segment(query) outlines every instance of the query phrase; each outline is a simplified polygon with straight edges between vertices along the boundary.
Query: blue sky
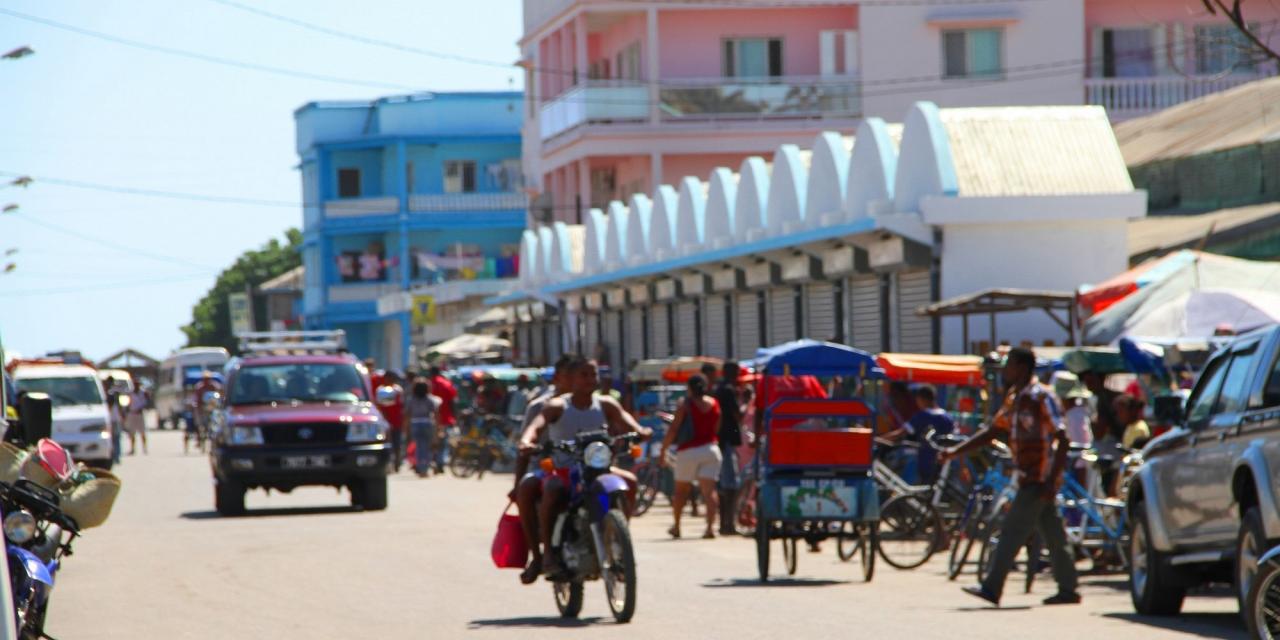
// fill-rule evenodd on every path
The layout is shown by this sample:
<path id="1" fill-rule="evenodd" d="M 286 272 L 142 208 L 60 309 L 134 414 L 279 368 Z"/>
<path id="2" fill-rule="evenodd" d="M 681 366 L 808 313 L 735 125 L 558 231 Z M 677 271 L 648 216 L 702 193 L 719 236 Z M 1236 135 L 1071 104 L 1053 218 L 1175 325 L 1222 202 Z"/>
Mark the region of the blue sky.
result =
<path id="1" fill-rule="evenodd" d="M 0 61 L 0 170 L 116 186 L 281 201 L 300 200 L 292 111 L 301 104 L 316 99 L 368 99 L 402 91 L 272 75 L 135 49 L 0 14 L 0 53 L 27 44 L 38 53 L 16 61 Z M 0 275 L 0 333 L 7 349 L 29 355 L 60 348 L 80 348 L 88 357 L 100 357 L 128 345 L 160 357 L 184 342 L 179 326 L 189 321 L 191 307 L 212 285 L 217 272 L 241 253 L 302 222 L 298 209 L 185 201 L 37 183 L 26 189 L 0 188 L 0 205 L 19 204 L 18 215 L 0 213 L 0 253 L 17 247 L 15 272 Z M 465 64 L 356 43 L 307 31 L 207 0 L 6 0 L 0 8 L 132 40 L 267 66 L 427 90 L 501 90 L 522 88 L 519 69 Z M 521 0 L 397 1 L 241 0 L 267 11 L 377 39 L 502 62 L 515 62 L 521 26 Z"/>

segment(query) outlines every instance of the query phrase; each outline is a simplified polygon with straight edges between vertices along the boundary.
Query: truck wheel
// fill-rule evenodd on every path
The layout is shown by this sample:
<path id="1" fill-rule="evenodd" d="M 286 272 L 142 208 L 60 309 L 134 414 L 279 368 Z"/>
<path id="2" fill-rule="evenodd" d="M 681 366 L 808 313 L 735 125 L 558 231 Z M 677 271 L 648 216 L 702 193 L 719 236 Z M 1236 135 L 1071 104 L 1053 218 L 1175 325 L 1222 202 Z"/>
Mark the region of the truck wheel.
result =
<path id="1" fill-rule="evenodd" d="M 1130 542 L 1130 589 L 1132 602 L 1136 613 L 1143 615 L 1175 615 L 1180 612 L 1187 588 L 1172 583 L 1171 569 L 1167 564 L 1163 554 L 1153 548 L 1150 543 L 1150 531 L 1143 505 L 1140 503 L 1133 508 L 1136 514 Z"/>
<path id="2" fill-rule="evenodd" d="M 245 488 L 236 482 L 215 480 L 215 509 L 221 516 L 231 516 L 242 515 L 245 511 Z"/>
<path id="3" fill-rule="evenodd" d="M 1259 559 L 1268 549 L 1264 527 L 1257 507 L 1251 507 L 1245 511 L 1240 526 L 1237 541 L 1233 576 L 1236 593 L 1242 618 L 1247 616 L 1248 607 L 1248 593 L 1257 574 Z"/>
<path id="4" fill-rule="evenodd" d="M 357 490 L 353 492 L 353 503 L 368 511 L 386 510 L 387 504 L 387 478 L 368 479 L 360 481 L 352 487 Z"/>

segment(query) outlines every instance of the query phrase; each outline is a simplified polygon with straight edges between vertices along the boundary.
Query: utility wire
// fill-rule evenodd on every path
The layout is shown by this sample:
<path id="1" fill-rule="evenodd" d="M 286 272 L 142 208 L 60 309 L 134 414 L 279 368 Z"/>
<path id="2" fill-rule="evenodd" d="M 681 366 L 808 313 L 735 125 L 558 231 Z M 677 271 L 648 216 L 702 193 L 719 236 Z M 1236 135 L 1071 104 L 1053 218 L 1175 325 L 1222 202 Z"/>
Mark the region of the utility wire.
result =
<path id="1" fill-rule="evenodd" d="M 152 253 L 145 250 L 116 243 L 104 239 L 79 232 L 59 225 L 36 219 L 22 213 L 16 213 L 15 217 L 37 226 L 70 236 L 127 254 L 178 265 L 213 272 L 218 270 L 206 265 L 197 264 L 181 258 Z"/>
<path id="2" fill-rule="evenodd" d="M 187 50 L 157 45 L 121 37 L 19 12 L 6 8 L 0 8 L 0 14 L 124 46 L 151 52 L 164 54 L 208 63 L 302 79 L 383 89 L 415 91 L 420 89 L 399 84 L 339 77 L 230 59 Z"/>

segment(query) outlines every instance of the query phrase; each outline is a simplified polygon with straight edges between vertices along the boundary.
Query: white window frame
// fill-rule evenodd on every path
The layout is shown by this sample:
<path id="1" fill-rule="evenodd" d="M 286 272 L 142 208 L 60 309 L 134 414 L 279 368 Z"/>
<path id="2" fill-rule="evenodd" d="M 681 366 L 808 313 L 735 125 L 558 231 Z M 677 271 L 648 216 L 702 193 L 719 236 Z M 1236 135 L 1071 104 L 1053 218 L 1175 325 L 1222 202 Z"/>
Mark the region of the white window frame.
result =
<path id="1" fill-rule="evenodd" d="M 939 31 L 939 43 L 941 55 L 942 76 L 948 80 L 985 79 L 1000 79 L 1005 77 L 1007 66 L 1006 41 L 1006 30 L 999 26 L 986 27 L 944 28 Z M 997 32 L 999 66 L 998 70 L 992 73 L 975 73 L 972 68 L 972 62 L 969 57 L 968 44 L 971 32 Z M 949 63 L 947 47 L 947 34 L 958 33 L 963 34 L 964 38 L 965 59 L 964 64 L 965 70 L 963 74 L 952 74 L 948 72 Z"/>
<path id="2" fill-rule="evenodd" d="M 476 162 L 472 160 L 446 160 L 443 167 L 443 187 L 445 193 L 473 193 L 478 191 L 478 178 Z M 471 170 L 471 189 L 467 191 L 465 180 L 465 170 L 468 165 Z"/>

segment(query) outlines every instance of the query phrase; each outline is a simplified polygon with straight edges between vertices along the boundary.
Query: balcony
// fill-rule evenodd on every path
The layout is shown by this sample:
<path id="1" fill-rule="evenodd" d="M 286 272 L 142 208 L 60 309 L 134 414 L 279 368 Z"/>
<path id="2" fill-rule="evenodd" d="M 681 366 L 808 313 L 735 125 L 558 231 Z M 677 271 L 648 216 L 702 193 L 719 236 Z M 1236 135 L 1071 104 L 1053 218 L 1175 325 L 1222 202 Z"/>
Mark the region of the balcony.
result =
<path id="1" fill-rule="evenodd" d="M 389 282 L 372 282 L 364 283 L 335 284 L 328 287 L 328 303 L 347 303 L 374 302 L 383 296 L 400 290 L 399 285 Z"/>
<path id="2" fill-rule="evenodd" d="M 704 120 L 782 118 L 856 117 L 861 114 L 860 85 L 855 77 L 769 77 L 765 78 L 725 78 L 664 80 L 660 91 L 661 117 L 665 120 Z"/>
<path id="3" fill-rule="evenodd" d="M 583 86 L 575 87 L 542 105 L 539 116 L 541 137 L 546 140 L 588 122 L 643 121 L 650 116 L 648 89 L 645 85 L 612 81 L 590 81 Z"/>
<path id="4" fill-rule="evenodd" d="M 382 215 L 391 215 L 399 212 L 399 199 L 394 196 L 379 197 L 348 198 L 325 201 L 324 206 L 324 214 L 327 219 L 348 219 Z"/>
<path id="5" fill-rule="evenodd" d="M 770 77 L 766 78 L 740 78 L 670 79 L 661 82 L 658 118 L 666 122 L 803 118 L 853 118 L 861 115 L 860 84 L 855 77 Z M 645 122 L 651 115 L 648 87 L 642 84 L 620 84 L 615 81 L 592 81 L 584 86 L 579 86 L 544 104 L 540 112 L 541 140 L 548 140 L 584 124 L 593 123 Z"/>
<path id="6" fill-rule="evenodd" d="M 527 195 L 516 192 L 499 192 L 497 193 L 458 193 L 410 195 L 409 200 L 409 209 L 413 212 L 438 212 L 524 210 L 527 206 Z"/>
<path id="7" fill-rule="evenodd" d="M 1085 78 L 1086 104 L 1104 106 L 1113 122 L 1144 115 L 1257 80 L 1260 76 L 1245 74 L 1210 76 L 1167 76 L 1124 78 Z"/>

